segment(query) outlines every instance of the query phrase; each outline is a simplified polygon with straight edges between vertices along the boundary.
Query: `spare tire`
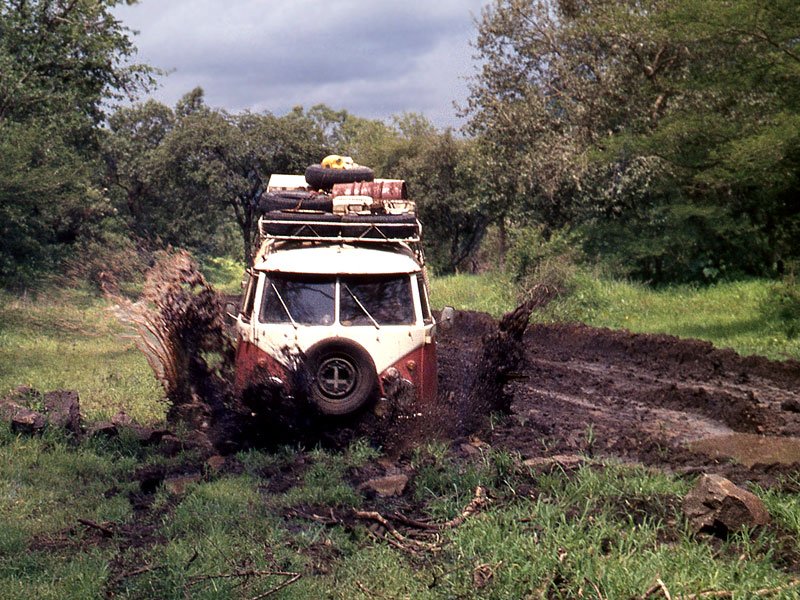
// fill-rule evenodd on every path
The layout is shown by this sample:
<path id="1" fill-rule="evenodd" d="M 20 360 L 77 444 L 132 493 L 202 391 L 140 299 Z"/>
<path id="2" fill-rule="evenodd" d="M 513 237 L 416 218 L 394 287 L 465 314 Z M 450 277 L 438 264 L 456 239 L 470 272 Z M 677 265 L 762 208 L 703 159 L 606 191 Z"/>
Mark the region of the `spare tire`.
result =
<path id="1" fill-rule="evenodd" d="M 332 212 L 332 200 L 330 196 L 316 192 L 300 191 L 278 191 L 266 193 L 262 196 L 259 204 L 259 208 L 262 212 L 266 212 L 286 210 L 313 210 L 327 212 Z"/>
<path id="2" fill-rule="evenodd" d="M 404 214 L 394 215 L 390 214 L 376 215 L 347 215 L 342 216 L 342 235 L 346 237 L 359 237 L 365 239 L 405 239 L 415 237 L 419 232 L 419 226 L 415 214 Z"/>
<path id="3" fill-rule="evenodd" d="M 356 411 L 377 396 L 378 382 L 375 366 L 369 354 L 363 347 L 349 340 L 338 339 L 319 342 L 306 351 L 305 366 L 308 377 L 308 385 L 309 399 L 321 413 L 328 415 L 344 415 Z"/>
<path id="4" fill-rule="evenodd" d="M 295 236 L 312 237 L 317 236 L 334 237 L 340 234 L 341 216 L 336 214 L 320 212 L 276 211 L 270 211 L 263 215 L 263 221 L 261 222 L 262 234 L 282 236 Z"/>
<path id="5" fill-rule="evenodd" d="M 308 185 L 315 189 L 322 190 L 330 190 L 336 184 L 343 183 L 366 182 L 370 182 L 374 180 L 374 173 L 372 169 L 363 166 L 359 166 L 348 169 L 338 169 L 326 168 L 318 164 L 309 166 L 305 172 L 305 178 Z"/>

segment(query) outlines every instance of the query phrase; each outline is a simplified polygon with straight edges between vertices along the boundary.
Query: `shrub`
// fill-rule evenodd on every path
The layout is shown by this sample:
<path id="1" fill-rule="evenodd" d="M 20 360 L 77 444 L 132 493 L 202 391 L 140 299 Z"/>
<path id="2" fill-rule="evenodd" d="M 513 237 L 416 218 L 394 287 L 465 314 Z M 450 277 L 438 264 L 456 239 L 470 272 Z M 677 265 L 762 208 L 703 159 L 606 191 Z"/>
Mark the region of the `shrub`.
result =
<path id="1" fill-rule="evenodd" d="M 788 339 L 793 339 L 800 334 L 800 283 L 792 272 L 782 280 L 770 286 L 764 308 L 766 316 L 776 319 L 781 323 Z"/>

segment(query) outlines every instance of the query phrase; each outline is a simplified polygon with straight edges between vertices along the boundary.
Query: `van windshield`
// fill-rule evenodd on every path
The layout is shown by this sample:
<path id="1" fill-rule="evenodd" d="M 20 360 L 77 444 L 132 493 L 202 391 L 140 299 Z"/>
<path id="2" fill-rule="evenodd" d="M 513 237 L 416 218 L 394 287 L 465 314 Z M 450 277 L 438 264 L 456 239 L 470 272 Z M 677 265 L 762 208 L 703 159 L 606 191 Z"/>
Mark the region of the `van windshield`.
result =
<path id="1" fill-rule="evenodd" d="M 328 277 L 320 277 L 304 275 L 272 275 L 267 280 L 264 289 L 261 309 L 259 320 L 265 323 L 293 323 L 305 325 L 330 325 L 334 322 L 335 312 L 335 279 Z"/>
<path id="2" fill-rule="evenodd" d="M 406 275 L 379 276 L 342 278 L 340 282 L 340 323 L 345 326 L 368 325 L 397 325 L 414 324 L 415 316 L 410 277 Z"/>

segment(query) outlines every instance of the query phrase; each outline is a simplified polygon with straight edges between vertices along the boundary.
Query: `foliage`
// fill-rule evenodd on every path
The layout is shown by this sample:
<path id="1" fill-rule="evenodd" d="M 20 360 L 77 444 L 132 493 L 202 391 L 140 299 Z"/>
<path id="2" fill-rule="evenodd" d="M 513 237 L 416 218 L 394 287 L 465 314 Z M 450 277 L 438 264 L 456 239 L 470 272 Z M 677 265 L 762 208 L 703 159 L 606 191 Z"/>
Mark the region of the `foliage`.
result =
<path id="1" fill-rule="evenodd" d="M 767 316 L 781 323 L 786 337 L 791 340 L 798 338 L 800 334 L 800 285 L 795 274 L 791 273 L 781 281 L 774 283 L 770 286 L 764 306 L 764 310 Z"/>
<path id="2" fill-rule="evenodd" d="M 170 244 L 211 252 L 225 251 L 224 242 L 213 235 L 223 226 L 234 223 L 239 232 L 242 254 L 249 262 L 256 233 L 259 200 L 272 173 L 303 172 L 308 164 L 319 161 L 326 152 L 321 131 L 311 117 L 298 108 L 283 117 L 276 117 L 269 113 L 230 113 L 204 105 L 202 89 L 197 88 L 183 97 L 173 109 L 153 101 L 118 110 L 110 120 L 110 130 L 104 141 L 104 146 L 109 178 L 118 191 L 118 200 L 133 230 L 161 245 Z"/>
<path id="3" fill-rule="evenodd" d="M 87 1 L 37 0 L 5 0 L 0 6 L 0 224 L 0 279 L 8 283 L 28 282 L 37 271 L 58 261 L 76 240 L 93 234 L 93 228 L 110 209 L 97 182 L 96 155 L 96 131 L 104 116 L 104 102 L 130 96 L 152 83 L 153 70 L 143 66 L 126 64 L 135 51 L 129 36 L 129 31 L 114 18 L 110 10 L 122 0 Z"/>
<path id="4" fill-rule="evenodd" d="M 512 222 L 537 223 L 546 234 L 565 226 L 580 229 L 588 254 L 613 261 L 623 273 L 658 282 L 715 279 L 737 275 L 770 273 L 796 254 L 800 208 L 793 198 L 799 172 L 800 104 L 797 93 L 800 59 L 795 47 L 800 8 L 789 0 L 767 3 L 745 0 L 721 3 L 710 0 L 627 0 L 623 2 L 547 0 L 497 0 L 482 12 L 476 45 L 481 62 L 465 112 L 470 118 L 468 130 L 479 137 L 494 177 L 494 188 Z"/>

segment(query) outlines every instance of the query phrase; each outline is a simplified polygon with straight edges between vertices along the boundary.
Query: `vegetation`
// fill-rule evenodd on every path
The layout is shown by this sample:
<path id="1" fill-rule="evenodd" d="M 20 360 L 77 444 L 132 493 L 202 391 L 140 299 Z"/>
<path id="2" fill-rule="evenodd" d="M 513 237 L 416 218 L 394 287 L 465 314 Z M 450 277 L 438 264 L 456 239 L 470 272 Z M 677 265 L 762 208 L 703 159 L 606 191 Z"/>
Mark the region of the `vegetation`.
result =
<path id="1" fill-rule="evenodd" d="M 793 199 L 797 186 L 800 101 L 797 84 L 800 67 L 796 41 L 800 10 L 795 2 L 660 0 L 608 2 L 604 0 L 496 0 L 485 10 L 478 27 L 477 50 L 482 63 L 466 111 L 470 118 L 469 129 L 486 149 L 492 192 L 501 207 L 494 218 L 499 226 L 533 224 L 545 227 L 545 235 L 565 227 L 581 233 L 583 246 L 590 256 L 613 261 L 622 274 L 656 282 L 709 281 L 741 274 L 770 275 L 781 271 L 785 262 L 797 257 L 798 205 Z"/>
<path id="2" fill-rule="evenodd" d="M 763 355 L 775 360 L 800 359 L 800 341 L 794 331 L 797 323 L 795 297 L 796 289 L 764 279 L 724 282 L 706 286 L 678 285 L 654 290 L 640 283 L 609 279 L 582 270 L 569 279 L 570 289 L 539 313 L 534 314 L 534 320 L 544 322 L 575 321 L 594 326 L 628 330 L 640 333 L 660 333 L 706 340 L 721 348 L 731 348 L 743 355 Z M 459 309 L 483 310 L 497 317 L 514 308 L 519 297 L 510 276 L 490 275 L 458 275 L 436 278 L 432 281 L 432 305 L 440 307 L 449 305 Z"/>
<path id="3" fill-rule="evenodd" d="M 458 460 L 439 444 L 421 447 L 413 457 L 412 502 L 400 510 L 441 523 L 460 514 L 479 485 L 487 489 L 491 502 L 458 526 L 444 529 L 418 546 L 386 542 L 354 509 L 372 510 L 374 502 L 357 489 L 358 474 L 377 453 L 359 441 L 339 453 L 316 450 L 301 458 L 293 448 L 271 454 L 251 450 L 227 459 L 234 471 L 220 474 L 212 470 L 179 484 L 168 477 L 134 514 L 128 496 L 146 498 L 133 469 L 140 473 L 192 468 L 191 455 L 164 458 L 127 439 L 73 444 L 52 432 L 40 438 L 22 438 L 0 430 L 0 491 L 5 499 L 0 515 L 0 598 L 99 598 L 111 595 L 122 598 L 251 598 L 273 589 L 297 573 L 303 576 L 280 592 L 281 598 L 346 597 L 494 598 L 536 596 L 631 598 L 643 594 L 659 577 L 674 595 L 721 589 L 743 597 L 757 589 L 787 585 L 790 577 L 775 566 L 777 549 L 797 545 L 796 496 L 775 490 L 760 490 L 780 526 L 757 534 L 746 531 L 714 544 L 693 536 L 680 513 L 679 503 L 690 482 L 636 467 L 590 462 L 573 472 L 540 473 L 521 464 L 520 457 L 489 449 L 471 460 Z M 290 474 L 285 491 L 273 491 L 283 472 Z"/>

